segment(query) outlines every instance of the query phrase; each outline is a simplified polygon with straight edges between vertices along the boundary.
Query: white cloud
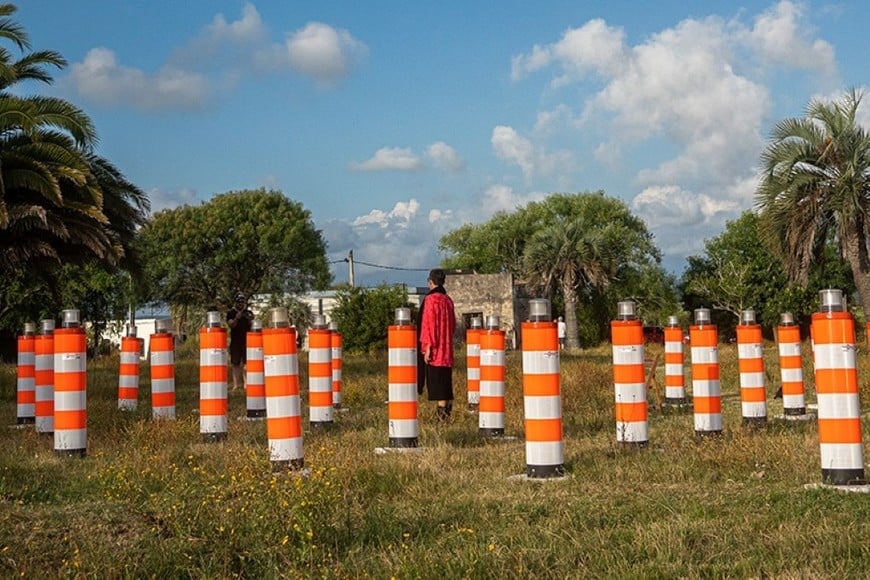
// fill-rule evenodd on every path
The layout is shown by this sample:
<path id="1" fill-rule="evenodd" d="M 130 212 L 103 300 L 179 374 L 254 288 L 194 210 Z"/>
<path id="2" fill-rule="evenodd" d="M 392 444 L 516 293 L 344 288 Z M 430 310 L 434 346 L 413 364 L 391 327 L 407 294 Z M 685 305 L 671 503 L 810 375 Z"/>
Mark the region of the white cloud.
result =
<path id="1" fill-rule="evenodd" d="M 327 87 L 332 86 L 349 73 L 353 65 L 366 57 L 368 50 L 366 45 L 356 39 L 346 30 L 334 28 L 324 23 L 310 22 L 304 27 L 291 34 L 286 41 L 286 55 L 289 65 L 298 72 L 314 79 L 320 86 Z"/>
<path id="2" fill-rule="evenodd" d="M 185 46 L 175 51 L 170 60 L 174 65 L 195 68 L 205 67 L 217 60 L 229 60 L 226 52 L 235 49 L 237 58 L 236 66 L 245 66 L 250 63 L 252 50 L 257 50 L 268 42 L 268 31 L 255 6 L 251 4 L 244 4 L 241 17 L 237 20 L 228 22 L 222 13 L 215 15 L 212 22 Z"/>
<path id="3" fill-rule="evenodd" d="M 534 174 L 549 175 L 560 169 L 566 169 L 573 165 L 574 161 L 570 152 L 564 151 L 548 152 L 543 147 L 535 146 L 529 139 L 522 137 L 514 128 L 507 126 L 496 126 L 492 131 L 491 142 L 495 153 L 499 158 L 518 165 L 528 181 Z"/>
<path id="4" fill-rule="evenodd" d="M 69 80 L 79 95 L 94 102 L 104 105 L 130 104 L 136 108 L 150 110 L 170 108 L 188 110 L 201 108 L 205 103 L 209 94 L 209 80 L 204 76 L 199 74 L 168 67 L 149 75 L 138 69 L 123 66 L 119 64 L 113 51 L 103 47 L 97 47 L 87 53 L 82 63 L 72 64 Z"/>
<path id="5" fill-rule="evenodd" d="M 385 147 L 377 150 L 371 158 L 365 161 L 352 163 L 351 167 L 358 171 L 415 171 L 420 170 L 423 166 L 422 162 L 418 156 L 414 154 L 410 148 Z"/>
<path id="6" fill-rule="evenodd" d="M 792 68 L 815 70 L 831 77 L 837 73 L 833 46 L 825 40 L 811 38 L 811 32 L 806 25 L 801 4 L 783 0 L 757 17 L 753 27 L 746 34 L 746 43 L 757 52 L 764 63 L 771 64 L 784 64 Z"/>
<path id="7" fill-rule="evenodd" d="M 146 192 L 151 203 L 151 213 L 156 213 L 164 209 L 170 209 L 185 205 L 192 205 L 197 204 L 203 201 L 198 195 L 195 190 L 188 188 L 182 188 L 173 190 L 169 190 L 157 188 L 152 188 Z"/>
<path id="8" fill-rule="evenodd" d="M 453 172 L 457 172 L 462 171 L 465 167 L 465 162 L 458 154 L 453 147 L 441 141 L 439 141 L 430 145 L 427 150 L 427 154 L 436 166 L 446 171 Z"/>

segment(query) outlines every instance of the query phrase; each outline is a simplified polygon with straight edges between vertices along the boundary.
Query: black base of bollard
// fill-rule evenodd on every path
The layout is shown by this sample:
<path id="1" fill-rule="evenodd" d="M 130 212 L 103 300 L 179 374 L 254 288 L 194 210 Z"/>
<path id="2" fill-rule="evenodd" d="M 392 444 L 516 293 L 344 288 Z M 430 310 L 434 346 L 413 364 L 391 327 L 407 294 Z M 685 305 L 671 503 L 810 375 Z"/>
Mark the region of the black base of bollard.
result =
<path id="1" fill-rule="evenodd" d="M 565 476 L 565 472 L 564 465 L 545 465 L 547 466 L 531 465 L 527 464 L 526 475 L 528 478 L 539 479 L 563 477 Z"/>
<path id="2" fill-rule="evenodd" d="M 722 436 L 722 430 L 702 430 L 704 431 L 695 430 L 695 436 L 698 438 L 714 438 Z"/>
<path id="3" fill-rule="evenodd" d="M 394 438 L 390 437 L 388 445 L 392 448 L 414 448 L 418 447 L 418 438 Z"/>
<path id="4" fill-rule="evenodd" d="M 786 416 L 801 416 L 806 414 L 806 407 L 801 407 L 799 408 L 784 408 L 782 413 Z"/>
<path id="5" fill-rule="evenodd" d="M 226 432 L 220 433 L 202 433 L 202 439 L 204 443 L 216 443 L 226 441 L 228 436 Z"/>
<path id="6" fill-rule="evenodd" d="M 247 418 L 266 418 L 266 409 L 247 409 L 246 414 Z"/>
<path id="7" fill-rule="evenodd" d="M 863 485 L 867 484 L 863 468 L 858 468 L 854 469 L 822 469 L 822 481 L 827 484 L 836 485 Z"/>
<path id="8" fill-rule="evenodd" d="M 743 417 L 742 422 L 743 426 L 752 429 L 759 429 L 765 427 L 767 424 L 767 417 Z"/>
<path id="9" fill-rule="evenodd" d="M 55 455 L 59 457 L 82 458 L 86 456 L 86 449 L 55 449 Z"/>
<path id="10" fill-rule="evenodd" d="M 20 425 L 26 425 L 35 424 L 35 417 L 18 417 L 17 420 L 17 424 Z"/>
<path id="11" fill-rule="evenodd" d="M 486 437 L 494 437 L 503 436 L 505 432 L 504 428 L 479 428 L 479 435 Z"/>

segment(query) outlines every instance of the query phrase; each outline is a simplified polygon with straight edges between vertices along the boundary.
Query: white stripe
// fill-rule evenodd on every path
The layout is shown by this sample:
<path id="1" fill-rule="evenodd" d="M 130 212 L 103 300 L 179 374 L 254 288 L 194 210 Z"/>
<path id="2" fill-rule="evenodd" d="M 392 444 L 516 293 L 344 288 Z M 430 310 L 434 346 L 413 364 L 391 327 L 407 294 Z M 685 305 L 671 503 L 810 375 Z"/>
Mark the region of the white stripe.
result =
<path id="1" fill-rule="evenodd" d="M 479 356 L 481 348 L 479 344 L 467 343 L 466 354 L 468 357 L 472 357 Z"/>
<path id="2" fill-rule="evenodd" d="M 303 459 L 302 452 L 302 444 L 303 442 L 301 437 L 296 437 L 285 439 L 269 439 L 270 457 L 270 461 L 288 461 L 292 460 Z"/>
<path id="3" fill-rule="evenodd" d="M 58 451 L 71 450 L 79 450 L 86 449 L 87 429 L 54 430 L 54 449 Z"/>
<path id="4" fill-rule="evenodd" d="M 503 397 L 505 393 L 505 384 L 501 381 L 480 381 L 480 396 L 499 397 Z"/>
<path id="5" fill-rule="evenodd" d="M 297 395 L 285 395 L 283 396 L 274 396 L 266 397 L 266 402 L 267 416 L 273 418 L 283 418 L 301 416 L 301 410 L 300 397 Z"/>
<path id="6" fill-rule="evenodd" d="M 742 402 L 741 405 L 742 413 L 742 417 L 747 418 L 759 418 L 767 416 L 766 402 Z"/>
<path id="7" fill-rule="evenodd" d="M 524 374 L 538 375 L 539 374 L 554 374 L 559 373 L 559 351 L 523 351 L 522 356 L 522 369 Z"/>
<path id="8" fill-rule="evenodd" d="M 480 395 L 479 391 L 467 391 L 467 402 L 470 404 L 475 405 L 479 404 Z"/>
<path id="9" fill-rule="evenodd" d="M 129 411 L 136 410 L 138 401 L 135 399 L 119 399 L 118 404 L 118 410 L 127 410 Z"/>
<path id="10" fill-rule="evenodd" d="M 524 417 L 527 419 L 559 419 L 562 417 L 561 404 L 561 397 L 557 396 L 524 396 Z"/>
<path id="11" fill-rule="evenodd" d="M 525 445 L 526 453 L 526 464 L 537 466 L 558 466 L 564 464 L 563 449 L 563 443 L 561 440 L 556 442 L 534 442 L 526 441 Z"/>
<path id="12" fill-rule="evenodd" d="M 782 398 L 783 402 L 783 407 L 787 409 L 797 409 L 805 407 L 805 398 L 803 394 L 789 395 L 783 394 Z"/>
<path id="13" fill-rule="evenodd" d="M 36 432 L 41 433 L 49 433 L 54 431 L 54 419 L 53 415 L 51 416 L 35 416 L 35 426 Z"/>
<path id="14" fill-rule="evenodd" d="M 334 406 L 339 405 L 342 403 L 342 395 L 341 391 L 335 391 L 334 389 L 333 394 L 333 404 Z"/>
<path id="15" fill-rule="evenodd" d="M 54 364 L 55 374 L 68 373 L 81 373 L 86 371 L 86 356 L 82 353 L 56 353 L 54 359 Z"/>
<path id="16" fill-rule="evenodd" d="M 643 346 L 612 346 L 612 359 L 614 365 L 643 364 L 644 360 Z"/>
<path id="17" fill-rule="evenodd" d="M 167 393 L 174 392 L 175 388 L 175 383 L 174 378 L 169 378 L 167 379 L 158 379 L 152 380 L 152 384 L 151 387 L 152 393 Z"/>
<path id="18" fill-rule="evenodd" d="M 227 399 L 227 382 L 200 382 L 200 398 L 209 400 L 214 399 Z"/>
<path id="19" fill-rule="evenodd" d="M 54 397 L 54 390 L 53 385 L 37 385 L 35 388 L 35 402 L 53 401 Z"/>
<path id="20" fill-rule="evenodd" d="M 502 350 L 482 350 L 480 356 L 480 367 L 487 366 L 504 366 L 505 360 L 505 352 Z"/>
<path id="21" fill-rule="evenodd" d="M 338 368 L 340 369 L 333 368 L 332 373 L 332 378 L 334 382 L 339 381 L 337 382 L 341 382 L 342 378 L 342 369 Z"/>
<path id="22" fill-rule="evenodd" d="M 130 388 L 138 388 L 139 384 L 139 375 L 119 375 L 119 387 Z"/>
<path id="23" fill-rule="evenodd" d="M 783 357 L 788 356 L 801 356 L 801 347 L 800 343 L 779 343 L 779 356 Z"/>
<path id="24" fill-rule="evenodd" d="M 226 349 L 200 349 L 200 366 L 204 367 L 207 366 L 226 366 L 227 362 L 227 353 Z"/>
<path id="25" fill-rule="evenodd" d="M 392 402 L 399 402 L 418 401 L 417 384 L 390 384 L 388 387 L 388 400 Z"/>
<path id="26" fill-rule="evenodd" d="M 694 364 L 710 364 L 719 362 L 718 351 L 718 347 L 713 347 L 706 346 L 702 347 L 691 347 L 691 359 Z"/>
<path id="27" fill-rule="evenodd" d="M 665 390 L 665 394 L 666 398 L 671 399 L 680 399 L 685 398 L 685 387 L 666 386 Z"/>
<path id="28" fill-rule="evenodd" d="M 781 368 L 781 378 L 782 382 L 803 382 L 803 372 L 802 368 L 789 369 L 787 368 Z"/>
<path id="29" fill-rule="evenodd" d="M 388 366 L 416 366 L 417 362 L 417 352 L 416 348 L 390 348 L 388 351 Z"/>
<path id="30" fill-rule="evenodd" d="M 480 376 L 480 369 L 478 368 L 468 368 L 467 371 L 467 379 L 470 380 L 479 380 Z"/>
<path id="31" fill-rule="evenodd" d="M 665 364 L 665 374 L 671 376 L 682 376 L 684 368 L 682 364 Z"/>
<path id="32" fill-rule="evenodd" d="M 635 422 L 616 422 L 616 433 L 618 442 L 647 442 L 649 438 L 647 421 L 639 421 Z"/>
<path id="33" fill-rule="evenodd" d="M 332 382 L 331 375 L 327 377 L 309 377 L 309 392 L 332 392 Z"/>
<path id="34" fill-rule="evenodd" d="M 738 358 L 743 359 L 750 359 L 761 358 L 762 354 L 761 345 L 757 343 L 750 343 L 748 344 L 738 344 Z"/>
<path id="35" fill-rule="evenodd" d="M 17 390 L 20 392 L 33 391 L 35 388 L 35 380 L 32 376 L 27 378 L 17 378 Z"/>
<path id="36" fill-rule="evenodd" d="M 120 364 L 134 364 L 138 365 L 139 361 L 139 356 L 138 352 L 120 352 Z"/>
<path id="37" fill-rule="evenodd" d="M 646 402 L 647 396 L 645 383 L 619 383 L 614 385 L 615 402 L 620 403 L 625 403 Z"/>
<path id="38" fill-rule="evenodd" d="M 814 361 L 816 369 L 852 369 L 856 368 L 856 349 L 854 345 L 842 344 L 816 344 L 814 352 Z"/>
<path id="39" fill-rule="evenodd" d="M 35 413 L 35 404 L 31 403 L 24 404 L 17 404 L 17 416 L 22 418 L 27 417 L 34 417 Z"/>
<path id="40" fill-rule="evenodd" d="M 677 353 L 682 354 L 684 351 L 683 343 L 676 341 L 666 341 L 665 344 L 665 352 L 670 354 Z"/>
<path id="41" fill-rule="evenodd" d="M 694 413 L 694 427 L 695 431 L 722 431 L 722 417 L 721 413 L 711 414 Z"/>
<path id="42" fill-rule="evenodd" d="M 505 425 L 505 418 L 504 413 L 494 412 L 479 412 L 479 428 L 490 429 L 504 429 Z"/>
<path id="43" fill-rule="evenodd" d="M 765 376 L 763 372 L 754 372 L 750 373 L 740 373 L 739 381 L 742 388 L 748 388 L 763 386 L 764 384 L 764 376 Z"/>
<path id="44" fill-rule="evenodd" d="M 270 377 L 298 375 L 298 359 L 297 355 L 287 354 L 282 354 L 278 355 L 269 355 L 264 357 L 264 369 L 265 375 Z"/>
<path id="45" fill-rule="evenodd" d="M 158 351 L 152 350 L 151 355 L 151 366 L 157 366 L 174 364 L 174 353 L 172 350 L 166 351 Z"/>
<path id="46" fill-rule="evenodd" d="M 204 434 L 219 433 L 227 433 L 227 414 L 222 415 L 216 415 L 200 416 L 200 433 Z"/>
<path id="47" fill-rule="evenodd" d="M 850 394 L 817 394 L 818 406 L 818 419 L 852 419 L 860 417 L 860 402 L 858 393 L 852 393 Z"/>
<path id="48" fill-rule="evenodd" d="M 262 396 L 257 397 L 248 396 L 246 399 L 246 409 L 249 410 L 266 411 L 266 398 Z"/>
<path id="49" fill-rule="evenodd" d="M 721 385 L 719 380 L 692 380 L 693 395 L 696 396 L 706 397 L 713 396 L 719 396 L 721 393 Z"/>
<path id="50" fill-rule="evenodd" d="M 259 385 L 264 385 L 265 379 L 265 374 L 262 372 L 246 372 L 246 384 Z"/>
<path id="51" fill-rule="evenodd" d="M 86 410 L 87 406 L 87 399 L 85 391 L 56 391 L 54 395 L 54 406 L 55 412 L 62 411 L 79 411 Z"/>
<path id="52" fill-rule="evenodd" d="M 419 436 L 418 423 L 417 419 L 391 419 L 389 422 L 389 438 L 415 438 Z"/>
<path id="53" fill-rule="evenodd" d="M 845 444 L 844 443 L 832 444 L 822 443 L 820 446 L 821 468 L 826 469 L 863 469 L 863 447 L 861 443 Z"/>
<path id="54" fill-rule="evenodd" d="M 152 417 L 155 419 L 170 419 L 174 420 L 176 417 L 176 411 L 174 406 L 167 406 L 163 407 L 152 407 Z"/>
<path id="55" fill-rule="evenodd" d="M 315 348 L 313 349 L 309 349 L 309 363 L 331 363 L 332 359 L 331 348 Z"/>
<path id="56" fill-rule="evenodd" d="M 342 347 L 333 347 L 331 348 L 332 352 L 332 358 L 335 359 L 341 359 L 342 357 Z"/>
<path id="57" fill-rule="evenodd" d="M 333 422 L 333 409 L 332 404 L 328 406 L 311 406 L 309 409 L 309 418 L 310 422 Z"/>
<path id="58" fill-rule="evenodd" d="M 264 356 L 262 347 L 246 347 L 246 359 L 251 360 L 261 360 Z"/>
<path id="59" fill-rule="evenodd" d="M 33 366 L 35 363 L 35 351 L 19 351 L 17 355 L 17 366 Z"/>

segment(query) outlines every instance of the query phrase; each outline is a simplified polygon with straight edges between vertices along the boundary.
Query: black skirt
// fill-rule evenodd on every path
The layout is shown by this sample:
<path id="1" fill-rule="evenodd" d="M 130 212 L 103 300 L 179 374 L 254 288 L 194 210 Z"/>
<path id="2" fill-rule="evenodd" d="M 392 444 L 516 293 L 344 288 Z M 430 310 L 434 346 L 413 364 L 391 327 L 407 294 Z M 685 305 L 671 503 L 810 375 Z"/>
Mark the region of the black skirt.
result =
<path id="1" fill-rule="evenodd" d="M 428 391 L 428 399 L 431 401 L 454 400 L 452 372 L 452 367 L 439 367 L 427 365 L 425 374 Z"/>

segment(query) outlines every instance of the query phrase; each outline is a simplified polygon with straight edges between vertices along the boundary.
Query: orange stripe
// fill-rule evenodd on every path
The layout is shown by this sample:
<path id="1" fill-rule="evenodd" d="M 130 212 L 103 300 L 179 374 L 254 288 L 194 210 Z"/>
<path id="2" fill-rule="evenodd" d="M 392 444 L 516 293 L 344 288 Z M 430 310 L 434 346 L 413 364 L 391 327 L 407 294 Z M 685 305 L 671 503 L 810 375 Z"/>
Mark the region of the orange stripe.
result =
<path id="1" fill-rule="evenodd" d="M 714 325 L 704 325 L 703 328 L 698 326 L 690 326 L 690 338 L 691 346 L 698 347 L 711 346 L 717 346 L 718 342 L 718 338 L 717 327 Z"/>
<path id="2" fill-rule="evenodd" d="M 278 418 L 267 418 L 267 434 L 269 439 L 284 439 L 297 438 L 302 435 L 301 417 L 297 416 Z"/>
<path id="3" fill-rule="evenodd" d="M 132 352 L 139 352 L 139 339 L 134 337 L 122 337 L 121 342 L 121 351 L 129 353 Z"/>
<path id="4" fill-rule="evenodd" d="M 636 364 L 634 365 L 613 365 L 613 381 L 618 384 L 631 383 L 641 383 L 645 382 L 645 373 L 643 364 Z"/>
<path id="5" fill-rule="evenodd" d="M 128 376 L 131 375 L 139 375 L 139 363 L 120 363 L 119 374 Z"/>
<path id="6" fill-rule="evenodd" d="M 200 412 L 201 416 L 221 416 L 227 414 L 227 398 L 217 398 L 215 399 L 200 399 Z"/>
<path id="7" fill-rule="evenodd" d="M 855 340 L 855 336 L 854 323 L 850 314 L 845 312 L 834 312 L 830 313 L 816 313 L 812 315 L 812 327 L 813 337 L 816 344 L 838 344 L 845 343 L 854 344 Z"/>
<path id="8" fill-rule="evenodd" d="M 246 387 L 246 395 L 253 398 L 265 397 L 265 386 L 262 384 L 248 383 Z"/>
<path id="9" fill-rule="evenodd" d="M 299 384 L 298 375 L 284 375 L 282 376 L 266 376 L 264 384 L 266 395 L 268 397 L 291 396 L 299 394 Z"/>
<path id="10" fill-rule="evenodd" d="M 766 402 L 766 392 L 764 388 L 758 387 L 753 387 L 751 388 L 741 388 L 741 400 L 748 403 L 759 402 Z"/>
<path id="11" fill-rule="evenodd" d="M 401 326 L 395 325 L 388 328 L 388 348 L 409 348 L 416 347 L 417 342 L 416 333 L 416 328 L 413 326 Z"/>
<path id="12" fill-rule="evenodd" d="M 308 339 L 309 337 L 309 349 L 320 348 L 331 348 L 331 331 L 324 329 L 309 329 Z"/>
<path id="13" fill-rule="evenodd" d="M 615 410 L 616 420 L 620 422 L 642 422 L 647 421 L 648 415 L 648 406 L 646 402 L 635 402 L 631 403 L 616 403 Z"/>
<path id="14" fill-rule="evenodd" d="M 505 349 L 505 332 L 498 330 L 489 330 L 481 333 L 480 338 L 480 345 L 482 350 L 498 350 L 500 351 Z"/>
<path id="15" fill-rule="evenodd" d="M 320 391 L 309 392 L 309 405 L 312 407 L 328 407 L 333 405 L 332 390 L 325 392 L 318 392 Z"/>
<path id="16" fill-rule="evenodd" d="M 738 343 L 743 344 L 761 343 L 762 340 L 761 329 L 760 325 L 741 325 L 737 327 L 737 335 Z"/>
<path id="17" fill-rule="evenodd" d="M 860 418 L 846 419 L 824 419 L 818 418 L 818 435 L 820 443 L 861 443 L 862 439 L 861 426 Z"/>
<path id="18" fill-rule="evenodd" d="M 152 406 L 157 407 L 167 407 L 175 405 L 175 392 L 169 393 L 152 393 Z"/>
<path id="19" fill-rule="evenodd" d="M 265 368 L 265 361 L 262 359 L 248 359 L 246 365 L 247 370 L 254 373 L 260 372 L 264 372 Z"/>
<path id="20" fill-rule="evenodd" d="M 498 366 L 480 366 L 480 380 L 483 381 L 504 382 L 505 378 L 505 367 L 500 365 Z"/>
<path id="21" fill-rule="evenodd" d="M 717 414 L 721 413 L 721 397 L 699 397 L 695 396 L 693 400 L 694 410 L 695 413 L 708 414 Z"/>
<path id="22" fill-rule="evenodd" d="M 777 331 L 780 344 L 781 343 L 800 343 L 800 329 L 796 326 L 778 326 Z"/>
<path id="23" fill-rule="evenodd" d="M 684 361 L 684 353 L 665 353 L 665 357 L 664 359 L 666 364 L 682 364 Z"/>
<path id="24" fill-rule="evenodd" d="M 388 369 L 388 383 L 416 383 L 417 379 L 417 366 L 390 366 Z"/>
<path id="25" fill-rule="evenodd" d="M 562 440 L 562 419 L 527 419 L 524 421 L 525 431 L 525 438 L 527 441 L 540 442 L 557 442 Z"/>
<path id="26" fill-rule="evenodd" d="M 417 419 L 418 403 L 413 401 L 409 402 L 395 402 L 391 401 L 388 405 L 388 417 L 392 420 L 413 419 Z"/>
<path id="27" fill-rule="evenodd" d="M 54 370 L 36 370 L 34 374 L 35 380 L 36 385 L 52 385 L 54 378 Z"/>
<path id="28" fill-rule="evenodd" d="M 639 345 L 643 345 L 643 338 L 642 325 L 640 321 L 616 321 L 611 321 L 611 330 L 612 344 L 616 346 Z"/>
<path id="29" fill-rule="evenodd" d="M 780 356 L 780 364 L 782 368 L 791 369 L 802 368 L 802 360 L 800 356 Z"/>
<path id="30" fill-rule="evenodd" d="M 857 373 L 855 369 L 817 369 L 815 372 L 816 392 L 819 394 L 835 394 L 858 393 L 858 388 Z"/>
<path id="31" fill-rule="evenodd" d="M 801 382 L 782 382 L 782 391 L 784 395 L 798 395 L 804 393 L 804 384 Z"/>
<path id="32" fill-rule="evenodd" d="M 35 412 L 37 416 L 41 416 L 43 417 L 52 415 L 54 412 L 54 404 L 53 399 L 48 401 L 35 401 Z"/>
<path id="33" fill-rule="evenodd" d="M 681 387 L 685 386 L 684 378 L 682 374 L 678 375 L 665 375 L 665 385 L 675 387 Z"/>
<path id="34" fill-rule="evenodd" d="M 86 372 L 78 372 L 76 373 L 56 373 L 55 376 L 54 388 L 56 392 L 74 392 L 86 390 L 87 380 Z"/>
<path id="35" fill-rule="evenodd" d="M 309 363 L 309 375 L 313 377 L 331 377 L 332 371 L 332 367 L 331 362 L 317 362 L 313 363 Z"/>
<path id="36" fill-rule="evenodd" d="M 85 410 L 70 410 L 66 411 L 55 411 L 54 416 L 55 430 L 76 429 L 81 429 L 86 427 L 86 422 L 87 414 Z"/>
<path id="37" fill-rule="evenodd" d="M 692 378 L 700 380 L 718 380 L 720 377 L 720 369 L 718 364 L 702 364 L 698 363 L 692 365 Z"/>
<path id="38" fill-rule="evenodd" d="M 546 375 L 524 375 L 522 380 L 523 396 L 556 396 L 560 394 L 560 374 L 548 374 Z"/>
<path id="39" fill-rule="evenodd" d="M 262 330 L 264 352 L 272 355 L 285 354 L 297 354 L 296 333 L 294 329 L 282 328 L 272 328 Z"/>
<path id="40" fill-rule="evenodd" d="M 682 328 L 678 327 L 666 327 L 664 330 L 664 338 L 665 342 L 682 342 L 683 338 L 683 332 Z"/>
<path id="41" fill-rule="evenodd" d="M 54 336 L 55 352 L 67 352 L 71 353 L 80 352 L 85 352 L 86 348 L 86 336 L 84 330 L 80 328 L 62 328 L 54 330 Z"/>
<path id="42" fill-rule="evenodd" d="M 200 329 L 200 348 L 204 349 L 227 348 L 227 333 L 223 328 L 214 327 Z"/>
<path id="43" fill-rule="evenodd" d="M 527 352 L 534 351 L 555 351 L 559 349 L 558 336 L 555 322 L 523 322 L 521 326 L 523 351 Z"/>
<path id="44" fill-rule="evenodd" d="M 226 382 L 228 375 L 228 367 L 221 365 L 217 365 L 213 366 L 201 366 L 199 376 L 200 378 L 200 382 Z"/>
<path id="45" fill-rule="evenodd" d="M 47 335 L 42 335 L 35 337 L 34 346 L 34 351 L 36 355 L 49 355 L 54 353 L 54 345 L 53 336 Z"/>
<path id="46" fill-rule="evenodd" d="M 738 365 L 739 371 L 743 373 L 754 372 L 764 372 L 763 358 L 741 358 Z"/>
<path id="47" fill-rule="evenodd" d="M 505 401 L 504 397 L 481 396 L 479 402 L 479 412 L 498 412 L 503 413 L 505 410 Z"/>
<path id="48" fill-rule="evenodd" d="M 479 365 L 480 358 L 481 357 L 472 355 L 473 356 L 467 356 L 467 366 L 472 368 L 480 366 Z"/>
<path id="49" fill-rule="evenodd" d="M 31 390 L 27 391 L 18 391 L 17 396 L 17 404 L 30 404 L 35 403 L 36 398 L 35 395 L 35 390 Z"/>
<path id="50" fill-rule="evenodd" d="M 31 378 L 35 378 L 36 374 L 35 365 L 25 365 L 23 366 L 17 366 L 17 374 L 18 378 L 26 379 Z"/>
<path id="51" fill-rule="evenodd" d="M 119 387 L 119 399 L 138 399 L 138 388 L 130 387 Z"/>
<path id="52" fill-rule="evenodd" d="M 151 367 L 151 379 L 154 380 L 169 379 L 174 378 L 174 365 L 157 365 Z"/>

